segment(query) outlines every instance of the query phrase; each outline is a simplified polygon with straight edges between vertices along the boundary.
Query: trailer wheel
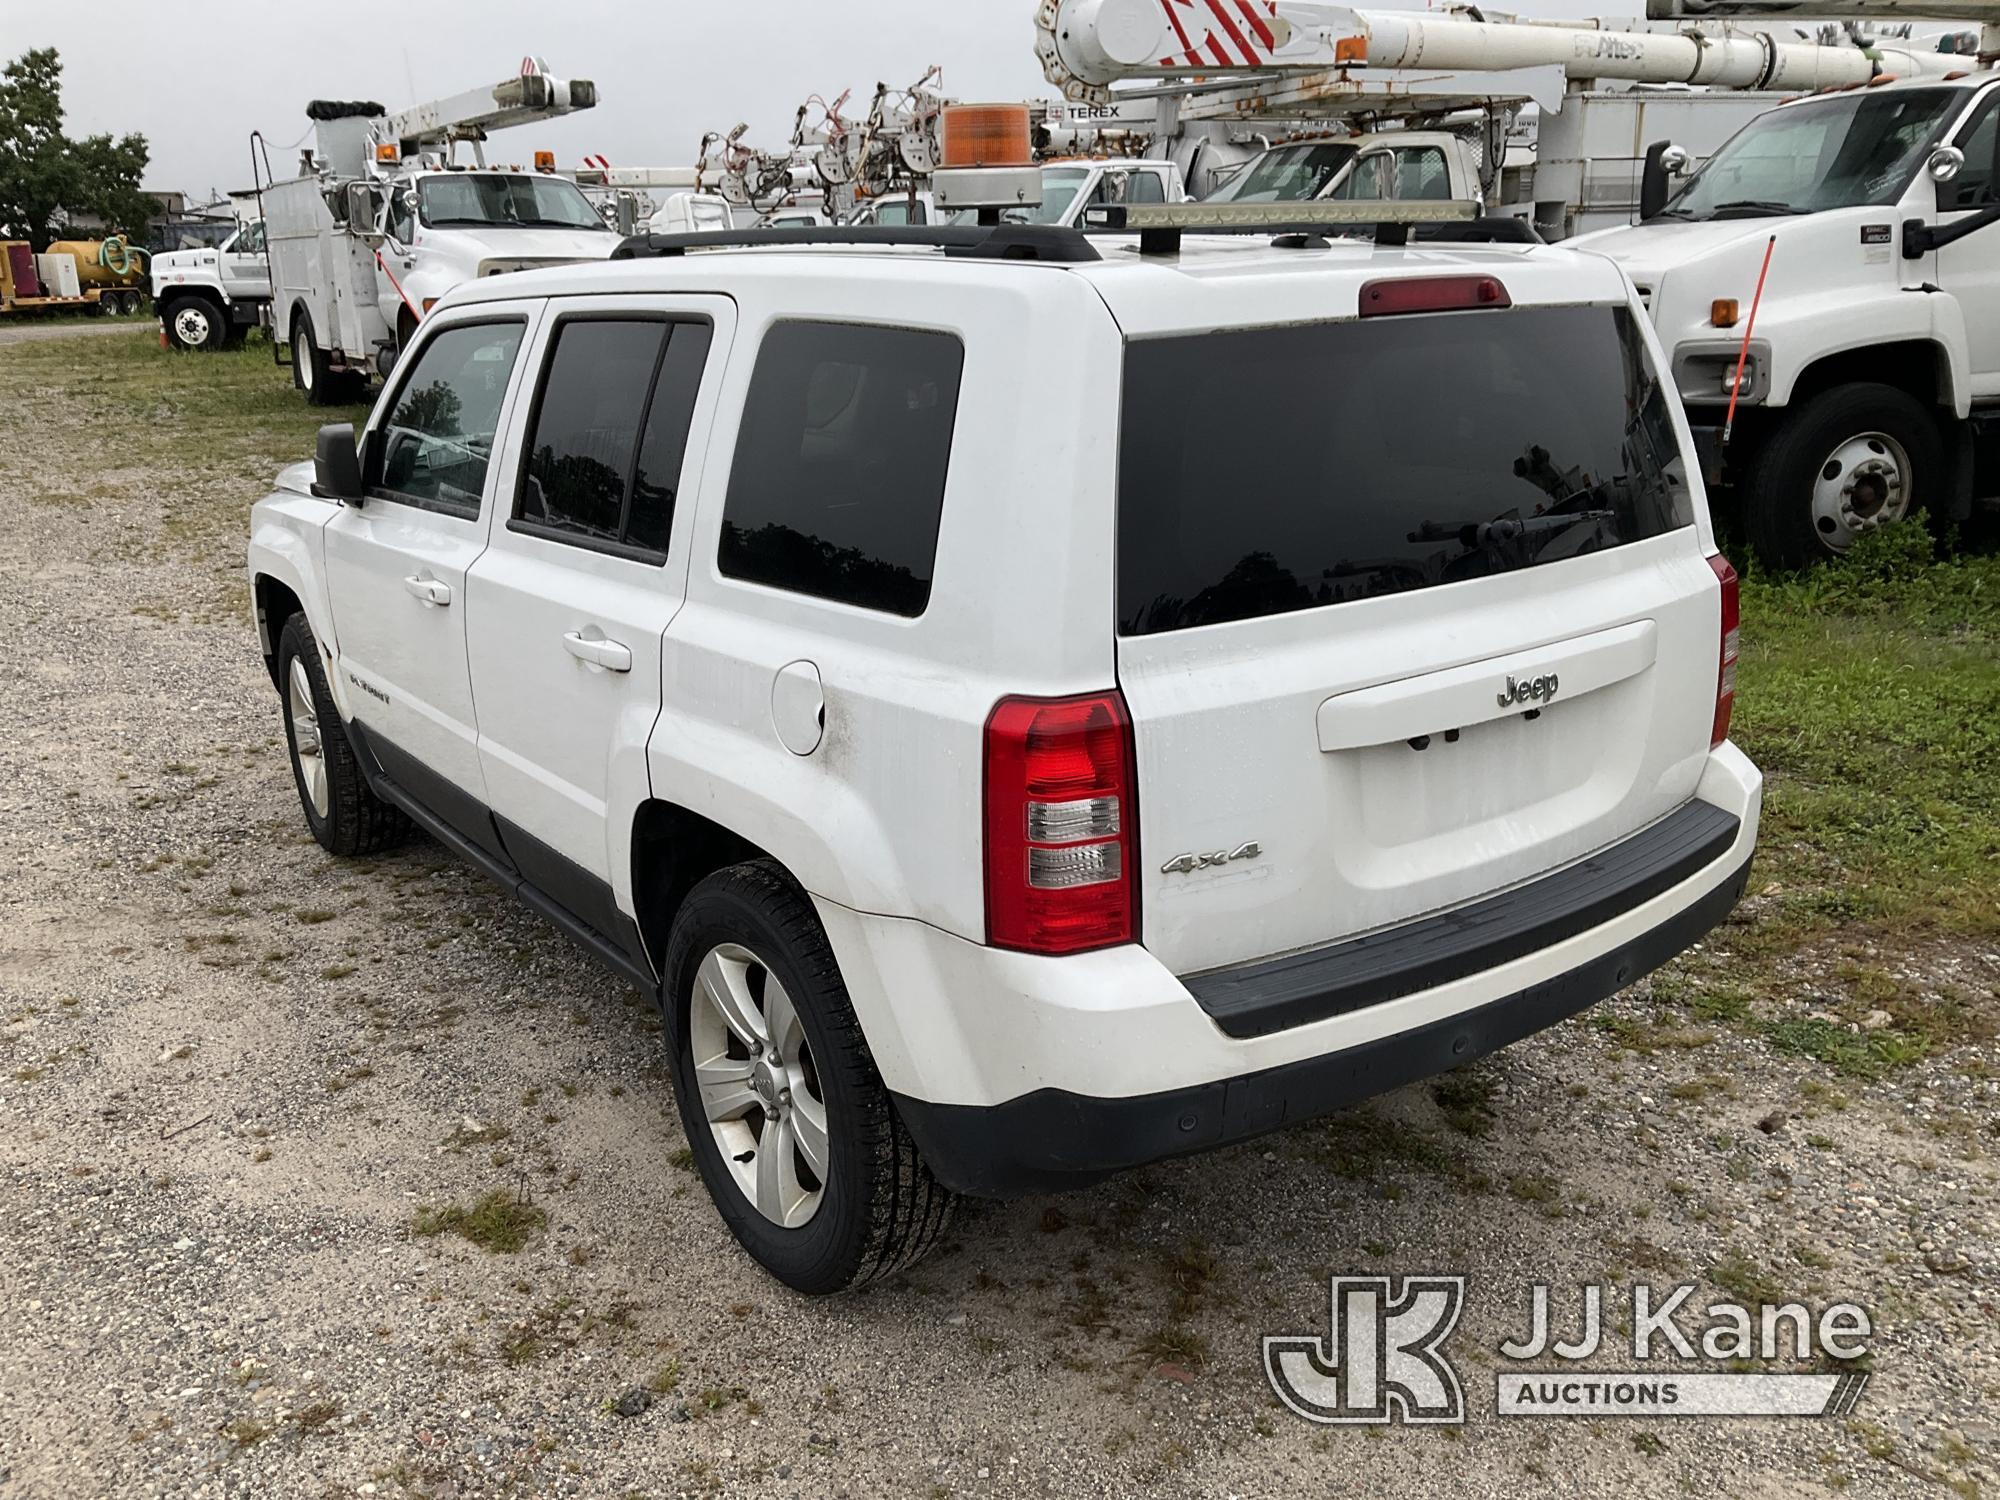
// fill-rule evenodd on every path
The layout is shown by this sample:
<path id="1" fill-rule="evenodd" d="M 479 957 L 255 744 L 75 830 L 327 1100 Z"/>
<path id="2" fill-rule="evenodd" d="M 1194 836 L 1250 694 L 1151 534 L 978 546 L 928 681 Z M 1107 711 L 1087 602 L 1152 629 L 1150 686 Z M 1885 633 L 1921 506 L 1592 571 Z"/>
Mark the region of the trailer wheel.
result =
<path id="1" fill-rule="evenodd" d="M 1788 414 L 1751 461 L 1743 487 L 1745 519 L 1751 544 L 1762 562 L 1776 568 L 1800 567 L 1844 553 L 1862 534 L 1915 516 L 1933 492 L 1941 492 L 1944 478 L 1943 445 L 1933 414 L 1911 394 L 1888 385 L 1861 382 L 1832 387 Z"/>
<path id="2" fill-rule="evenodd" d="M 181 297 L 162 307 L 160 317 L 170 343 L 183 350 L 216 350 L 222 347 L 227 331 L 227 316 L 219 306 L 204 297 Z"/>
<path id="3" fill-rule="evenodd" d="M 305 396 L 309 405 L 326 406 L 339 404 L 342 392 L 337 389 L 339 383 L 330 372 L 328 355 L 317 346 L 309 315 L 302 310 L 293 319 L 290 342 L 294 384 Z"/>

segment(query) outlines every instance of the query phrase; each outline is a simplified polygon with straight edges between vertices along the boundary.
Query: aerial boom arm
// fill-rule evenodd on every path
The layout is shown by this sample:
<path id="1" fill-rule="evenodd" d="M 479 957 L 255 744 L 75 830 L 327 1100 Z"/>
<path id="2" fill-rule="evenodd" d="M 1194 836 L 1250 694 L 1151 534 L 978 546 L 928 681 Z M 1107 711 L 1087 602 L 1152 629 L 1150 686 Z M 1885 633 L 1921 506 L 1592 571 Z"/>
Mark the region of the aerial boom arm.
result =
<path id="1" fill-rule="evenodd" d="M 1112 81 L 1324 71 L 1348 68 L 1495 71 L 1555 65 L 1575 79 L 1696 84 L 1735 88 L 1797 90 L 1861 82 L 1885 72 L 1904 77 L 1939 74 L 1964 65 L 1964 58 L 1897 48 L 1787 42 L 1763 32 L 1715 26 L 1683 31 L 1629 31 L 1535 22 L 1486 22 L 1461 15 L 1352 9 L 1308 0 L 1045 0 L 1038 15 L 1038 49 L 1048 78 L 1072 98 L 1102 98 Z"/>

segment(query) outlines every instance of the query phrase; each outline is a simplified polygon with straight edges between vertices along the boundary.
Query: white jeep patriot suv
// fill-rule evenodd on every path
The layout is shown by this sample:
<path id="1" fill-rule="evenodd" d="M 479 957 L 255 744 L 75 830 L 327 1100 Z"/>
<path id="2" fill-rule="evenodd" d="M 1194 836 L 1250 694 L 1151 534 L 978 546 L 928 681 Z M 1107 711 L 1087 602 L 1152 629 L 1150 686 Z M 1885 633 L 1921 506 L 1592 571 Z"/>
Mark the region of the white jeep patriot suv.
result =
<path id="1" fill-rule="evenodd" d="M 1265 1132 L 1470 1060 L 1571 1015 L 1663 963 L 1722 919 L 1743 889 L 1759 816 L 1760 774 L 1727 740 L 1736 653 L 1735 575 L 1716 551 L 1684 419 L 1631 286 L 1608 260 L 1539 246 L 1329 241 L 1305 234 L 1149 239 L 1015 226 L 803 231 L 628 241 L 614 260 L 468 283 L 429 315 L 361 435 L 339 426 L 254 509 L 249 556 L 257 617 L 311 831 L 334 854 L 379 850 L 418 826 L 490 874 L 662 1005 L 686 1136 L 722 1217 L 754 1258 L 796 1289 L 831 1292 L 902 1266 L 939 1237 L 952 1195 L 1046 1191 Z"/>

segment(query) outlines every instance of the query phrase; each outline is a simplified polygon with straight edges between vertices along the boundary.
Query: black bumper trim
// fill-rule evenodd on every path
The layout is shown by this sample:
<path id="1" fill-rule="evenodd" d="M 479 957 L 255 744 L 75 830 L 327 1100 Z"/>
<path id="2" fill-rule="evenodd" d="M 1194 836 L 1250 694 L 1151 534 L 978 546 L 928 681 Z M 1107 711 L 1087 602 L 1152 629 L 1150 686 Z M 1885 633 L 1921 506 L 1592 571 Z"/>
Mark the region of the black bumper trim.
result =
<path id="1" fill-rule="evenodd" d="M 992 1106 L 937 1104 L 896 1096 L 898 1109 L 935 1175 L 951 1189 L 976 1196 L 1004 1197 L 1077 1188 L 1125 1169 L 1250 1138 L 1300 1122 L 1471 1061 L 1577 1014 L 1681 953 L 1724 919 L 1742 894 L 1750 868 L 1747 860 L 1720 885 L 1660 925 L 1564 974 L 1458 1015 L 1324 1055 L 1233 1078 L 1140 1096 L 1101 1099 L 1048 1088 Z"/>
<path id="2" fill-rule="evenodd" d="M 1740 819 L 1714 805 L 1695 800 L 1628 838 L 1541 879 L 1468 905 L 1337 944 L 1183 978 L 1182 983 L 1223 1032 L 1235 1038 L 1257 1037 L 1380 1004 L 1492 969 L 1601 925 L 1670 889 L 1722 857 L 1739 836 Z"/>

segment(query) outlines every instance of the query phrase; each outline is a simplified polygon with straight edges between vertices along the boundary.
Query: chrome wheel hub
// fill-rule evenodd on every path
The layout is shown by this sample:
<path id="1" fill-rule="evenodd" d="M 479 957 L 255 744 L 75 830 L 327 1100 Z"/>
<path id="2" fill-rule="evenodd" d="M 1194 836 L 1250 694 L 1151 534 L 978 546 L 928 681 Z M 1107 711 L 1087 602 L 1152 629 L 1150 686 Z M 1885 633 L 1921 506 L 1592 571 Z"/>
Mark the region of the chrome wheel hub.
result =
<path id="1" fill-rule="evenodd" d="M 293 657 L 286 698 L 294 764 L 307 800 L 316 816 L 323 819 L 328 815 L 330 804 L 328 776 L 311 680 L 301 658 Z"/>
<path id="2" fill-rule="evenodd" d="M 786 1229 L 809 1223 L 824 1199 L 830 1157 L 825 1105 L 818 1072 L 796 1010 L 776 976 L 749 950 L 733 943 L 712 948 L 698 967 L 690 1007 L 689 1038 L 702 1113 L 734 1184 L 765 1219 Z"/>
<path id="3" fill-rule="evenodd" d="M 207 315 L 197 307 L 184 307 L 175 314 L 174 323 L 176 334 L 186 344 L 198 346 L 206 342 L 210 333 L 210 323 Z"/>
<path id="4" fill-rule="evenodd" d="M 1878 432 L 1867 432 L 1845 440 L 1829 454 L 1816 475 L 1812 497 L 1812 518 L 1815 531 L 1823 546 L 1838 553 L 1847 550 L 1860 534 L 1907 517 L 1911 507 L 1911 467 L 1907 452 L 1895 439 Z"/>

